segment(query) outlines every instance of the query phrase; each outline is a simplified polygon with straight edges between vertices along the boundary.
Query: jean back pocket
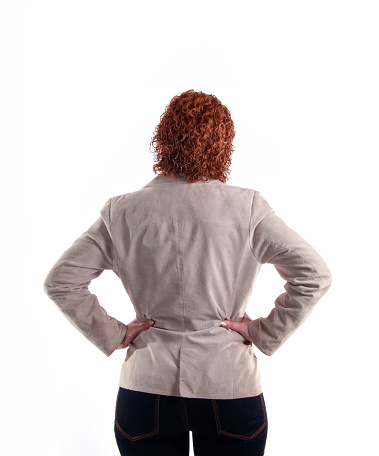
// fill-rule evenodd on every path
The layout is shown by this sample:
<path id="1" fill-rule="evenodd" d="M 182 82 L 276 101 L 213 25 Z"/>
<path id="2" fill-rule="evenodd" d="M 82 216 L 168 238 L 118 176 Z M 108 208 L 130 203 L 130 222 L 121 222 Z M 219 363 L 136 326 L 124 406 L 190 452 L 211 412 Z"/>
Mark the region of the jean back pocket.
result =
<path id="1" fill-rule="evenodd" d="M 244 440 L 250 440 L 258 436 L 267 426 L 267 416 L 263 393 L 259 394 L 261 395 L 235 399 L 222 399 L 212 400 L 213 409 L 216 421 L 217 431 L 218 433 L 226 436 Z"/>
<path id="2" fill-rule="evenodd" d="M 128 439 L 133 441 L 151 437 L 159 432 L 159 407 L 160 395 L 131 390 L 120 387 L 119 388 L 116 404 L 115 417 L 115 424 L 119 431 Z"/>

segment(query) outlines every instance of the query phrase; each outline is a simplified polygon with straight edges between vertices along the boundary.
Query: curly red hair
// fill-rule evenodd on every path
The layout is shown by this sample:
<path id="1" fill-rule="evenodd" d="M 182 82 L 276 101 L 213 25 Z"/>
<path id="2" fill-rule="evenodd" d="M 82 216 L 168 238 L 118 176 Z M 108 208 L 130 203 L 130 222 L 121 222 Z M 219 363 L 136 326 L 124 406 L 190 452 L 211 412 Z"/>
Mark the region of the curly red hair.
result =
<path id="1" fill-rule="evenodd" d="M 168 177 L 177 177 L 180 173 L 184 175 L 189 182 L 195 182 L 199 180 L 216 179 L 225 183 L 229 178 L 231 159 L 234 148 L 232 143 L 235 136 L 234 124 L 229 111 L 219 100 L 216 96 L 189 90 L 172 98 L 160 119 L 160 123 L 156 126 L 150 146 L 155 146 L 154 157 L 155 162 L 153 169 L 155 174 L 161 174 Z"/>

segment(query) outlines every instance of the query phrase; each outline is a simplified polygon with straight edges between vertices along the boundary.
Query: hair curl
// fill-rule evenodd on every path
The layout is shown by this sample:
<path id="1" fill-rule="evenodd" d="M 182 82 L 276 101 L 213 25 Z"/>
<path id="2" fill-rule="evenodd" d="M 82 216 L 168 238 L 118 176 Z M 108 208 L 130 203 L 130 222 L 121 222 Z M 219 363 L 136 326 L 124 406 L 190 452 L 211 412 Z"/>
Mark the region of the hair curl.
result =
<path id="1" fill-rule="evenodd" d="M 168 177 L 176 177 L 180 174 L 184 175 L 189 182 L 195 182 L 199 180 L 216 179 L 225 183 L 229 178 L 231 159 L 234 148 L 232 143 L 235 136 L 234 124 L 229 111 L 219 100 L 216 96 L 189 90 L 172 98 L 161 117 L 160 122 L 156 127 L 150 146 L 155 146 L 153 170 L 155 174 L 161 174 Z"/>

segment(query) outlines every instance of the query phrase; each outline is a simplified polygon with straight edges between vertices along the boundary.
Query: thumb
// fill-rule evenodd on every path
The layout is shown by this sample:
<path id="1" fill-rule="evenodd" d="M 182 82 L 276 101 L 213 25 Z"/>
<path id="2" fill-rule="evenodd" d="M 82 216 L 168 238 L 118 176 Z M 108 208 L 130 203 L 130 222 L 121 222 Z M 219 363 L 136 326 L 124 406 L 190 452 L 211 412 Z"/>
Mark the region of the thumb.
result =
<path id="1" fill-rule="evenodd" d="M 155 324 L 155 321 L 153 320 L 148 320 L 144 322 L 143 323 L 143 330 L 145 330 L 151 327 L 151 326 Z"/>
<path id="2" fill-rule="evenodd" d="M 236 322 L 228 320 L 223 320 L 220 326 L 225 327 L 223 328 L 235 330 L 236 328 L 235 324 Z"/>

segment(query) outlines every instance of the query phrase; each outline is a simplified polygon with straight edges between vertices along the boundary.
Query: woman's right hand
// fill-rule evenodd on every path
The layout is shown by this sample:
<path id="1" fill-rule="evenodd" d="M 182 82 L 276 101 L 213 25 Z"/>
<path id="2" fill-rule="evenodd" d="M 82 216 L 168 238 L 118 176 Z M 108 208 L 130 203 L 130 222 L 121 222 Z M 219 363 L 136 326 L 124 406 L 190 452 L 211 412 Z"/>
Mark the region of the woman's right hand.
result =
<path id="1" fill-rule="evenodd" d="M 137 318 L 135 318 L 127 325 L 128 327 L 127 332 L 124 341 L 123 345 L 123 349 L 127 347 L 139 334 L 140 332 L 144 330 L 148 330 L 151 326 L 155 324 L 155 320 L 147 320 L 141 323 L 138 322 Z"/>
<path id="2" fill-rule="evenodd" d="M 253 342 L 250 337 L 249 335 L 248 328 L 248 323 L 253 320 L 248 316 L 246 312 L 245 312 L 243 320 L 238 322 L 236 321 L 227 320 L 223 320 L 220 326 L 224 327 L 224 328 L 233 330 L 237 332 L 243 336 L 246 340 L 244 343 L 249 345 Z"/>

